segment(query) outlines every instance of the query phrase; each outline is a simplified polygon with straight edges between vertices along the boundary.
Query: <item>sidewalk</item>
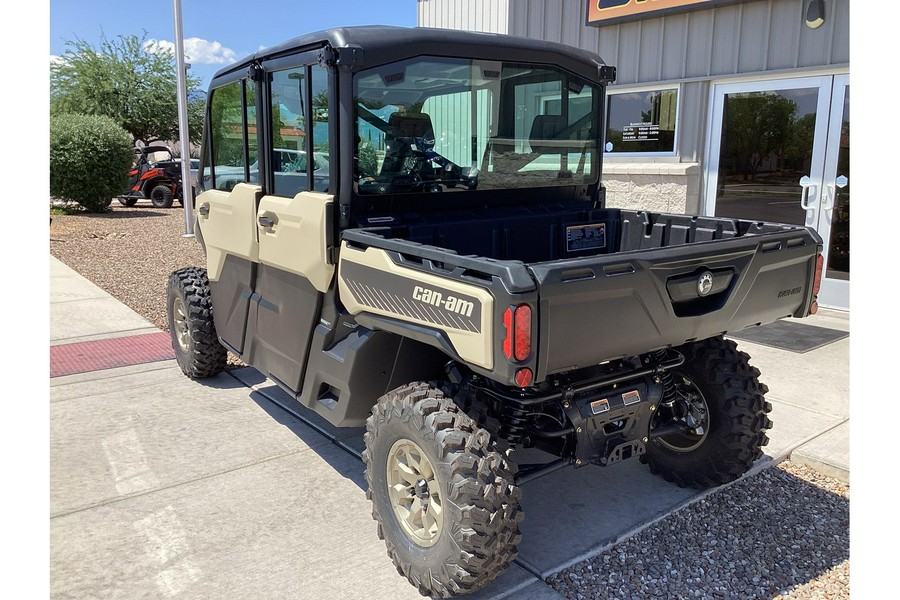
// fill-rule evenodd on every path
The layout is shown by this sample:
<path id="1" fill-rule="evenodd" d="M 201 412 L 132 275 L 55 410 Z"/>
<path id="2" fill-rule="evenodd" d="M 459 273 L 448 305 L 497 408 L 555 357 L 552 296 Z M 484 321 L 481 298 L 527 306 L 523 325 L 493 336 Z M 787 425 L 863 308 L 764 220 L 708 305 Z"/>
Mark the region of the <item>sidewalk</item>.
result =
<path id="1" fill-rule="evenodd" d="M 361 462 L 344 449 L 361 449 L 362 439 L 359 429 L 337 430 L 311 414 L 250 368 L 235 370 L 199 384 L 184 377 L 172 358 L 166 334 L 55 259 L 51 258 L 51 370 L 60 375 L 50 378 L 51 597 L 77 597 L 384 598 L 420 598 L 418 592 L 396 573 L 374 531 Z M 529 483 L 522 498 L 526 515 L 519 558 L 501 578 L 471 598 L 560 599 L 542 579 L 703 496 L 661 481 L 635 460 L 607 469 L 564 470 Z M 774 426 L 761 468 L 789 457 L 841 478 L 849 474 L 848 338 L 802 355 L 740 341 L 770 389 Z M 811 324 L 847 331 L 850 319 L 841 313 L 825 313 L 807 320 Z M 565 496 L 566 519 L 560 519 L 558 499 Z M 615 489 L 615 503 L 596 503 Z"/>

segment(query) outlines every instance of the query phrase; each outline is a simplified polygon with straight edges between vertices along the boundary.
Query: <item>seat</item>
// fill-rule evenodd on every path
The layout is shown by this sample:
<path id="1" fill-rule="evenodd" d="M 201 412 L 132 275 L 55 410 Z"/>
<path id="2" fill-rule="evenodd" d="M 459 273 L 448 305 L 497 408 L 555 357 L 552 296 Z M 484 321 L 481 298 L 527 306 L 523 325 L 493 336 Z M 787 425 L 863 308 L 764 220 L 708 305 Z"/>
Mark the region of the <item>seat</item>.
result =
<path id="1" fill-rule="evenodd" d="M 407 160 L 412 154 L 412 144 L 416 143 L 416 138 L 424 139 L 433 146 L 434 140 L 434 132 L 430 116 L 425 113 L 402 113 L 396 112 L 391 114 L 388 123 L 391 132 L 385 138 L 385 156 L 380 174 L 394 174 L 402 172 L 408 169 Z"/>
<path id="2" fill-rule="evenodd" d="M 545 115 L 536 115 L 532 124 L 529 140 L 531 146 L 532 152 L 540 154 L 559 154 L 569 151 L 557 142 L 563 141 L 559 136 L 568 126 L 566 118 L 560 115 Z M 551 140 L 558 143 L 550 144 L 540 143 Z"/>

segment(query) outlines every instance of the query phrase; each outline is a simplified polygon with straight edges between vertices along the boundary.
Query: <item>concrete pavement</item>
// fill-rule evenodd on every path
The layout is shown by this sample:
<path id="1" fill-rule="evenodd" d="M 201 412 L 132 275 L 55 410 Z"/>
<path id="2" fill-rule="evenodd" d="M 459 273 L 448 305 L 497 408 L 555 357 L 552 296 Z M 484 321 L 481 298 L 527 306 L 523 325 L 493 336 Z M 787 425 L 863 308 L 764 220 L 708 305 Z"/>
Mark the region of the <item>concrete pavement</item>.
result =
<path id="1" fill-rule="evenodd" d="M 252 368 L 238 369 L 199 384 L 184 377 L 173 360 L 149 354 L 153 361 L 97 369 L 109 357 L 97 343 L 113 338 L 125 352 L 157 328 L 55 259 L 51 258 L 51 350 L 97 358 L 91 370 L 50 378 L 50 469 L 51 597 L 56 598 L 421 598 L 395 571 L 375 533 L 360 462 L 350 452 L 362 448 L 361 429 L 337 430 L 299 405 Z M 523 539 L 518 560 L 503 576 L 473 598 L 560 599 L 542 579 L 609 546 L 704 495 L 663 482 L 635 460 L 606 469 L 563 470 L 525 485 Z M 740 341 L 770 389 L 774 426 L 760 469 L 789 457 L 846 480 L 849 474 L 849 338 L 801 355 Z M 825 311 L 803 322 L 849 331 L 846 314 Z"/>

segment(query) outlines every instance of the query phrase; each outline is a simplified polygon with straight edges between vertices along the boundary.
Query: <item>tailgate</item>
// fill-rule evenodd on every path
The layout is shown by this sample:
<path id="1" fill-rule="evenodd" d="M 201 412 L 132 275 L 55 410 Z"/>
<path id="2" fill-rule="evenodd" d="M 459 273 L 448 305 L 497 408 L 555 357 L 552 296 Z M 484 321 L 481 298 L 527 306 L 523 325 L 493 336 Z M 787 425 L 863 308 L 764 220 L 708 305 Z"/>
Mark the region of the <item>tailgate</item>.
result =
<path id="1" fill-rule="evenodd" d="M 553 373 L 718 335 L 790 316 L 806 316 L 813 298 L 811 289 L 821 242 L 805 227 L 786 231 L 577 259 L 528 265 L 539 286 L 539 344 L 537 381 Z"/>

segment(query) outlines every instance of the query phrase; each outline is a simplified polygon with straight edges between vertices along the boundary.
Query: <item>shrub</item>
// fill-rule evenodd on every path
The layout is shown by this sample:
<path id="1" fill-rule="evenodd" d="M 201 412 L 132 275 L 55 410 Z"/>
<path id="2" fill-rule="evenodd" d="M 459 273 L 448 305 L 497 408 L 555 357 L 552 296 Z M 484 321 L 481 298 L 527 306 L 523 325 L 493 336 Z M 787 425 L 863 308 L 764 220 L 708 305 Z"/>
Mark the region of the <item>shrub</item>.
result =
<path id="1" fill-rule="evenodd" d="M 77 114 L 59 114 L 50 116 L 50 194 L 55 197 L 76 202 L 90 212 L 104 212 L 113 197 L 120 195 L 127 185 L 127 174 L 134 156 L 131 138 L 124 129 L 109 117 Z"/>

